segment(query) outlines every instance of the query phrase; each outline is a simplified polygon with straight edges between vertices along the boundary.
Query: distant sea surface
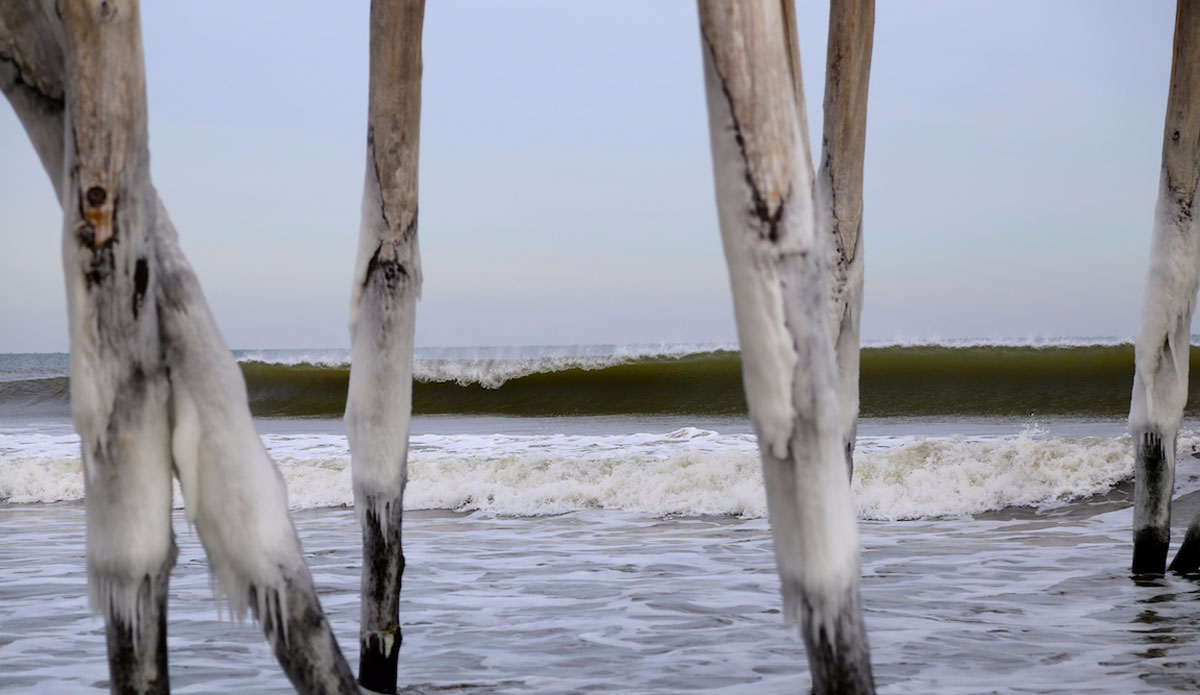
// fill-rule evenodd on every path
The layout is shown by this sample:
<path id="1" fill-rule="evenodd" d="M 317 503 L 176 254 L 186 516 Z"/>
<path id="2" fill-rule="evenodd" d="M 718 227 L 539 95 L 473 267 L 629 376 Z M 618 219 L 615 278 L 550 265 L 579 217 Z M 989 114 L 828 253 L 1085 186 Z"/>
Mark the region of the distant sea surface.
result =
<path id="1" fill-rule="evenodd" d="M 412 692 L 547 693 L 802 693 L 809 684 L 802 644 L 783 627 L 756 445 L 745 410 L 737 348 L 727 344 L 418 349 L 405 539 L 408 562 L 402 604 L 401 682 Z M 881 693 L 1045 693 L 1176 692 L 1200 688 L 1200 584 L 1178 577 L 1135 581 L 1129 576 L 1132 457 L 1124 425 L 1133 373 L 1133 346 L 1117 339 L 868 343 L 862 355 L 862 412 L 853 485 L 861 521 L 864 606 Z M 107 690 L 102 621 L 87 613 L 80 446 L 69 418 L 69 365 L 65 354 L 6 354 L 0 365 L 0 692 L 92 693 Z M 348 451 L 341 419 L 349 370 L 347 351 L 331 350 L 237 350 L 261 437 L 287 480 L 290 502 L 322 599 L 348 659 L 357 664 L 359 534 L 353 513 Z M 169 625 L 172 683 L 176 693 L 291 692 L 256 627 L 218 621 L 200 543 L 179 515 L 176 530 L 181 553 L 173 578 Z M 1200 436 L 1191 410 L 1180 438 L 1175 524 L 1182 528 L 1200 508 Z"/>

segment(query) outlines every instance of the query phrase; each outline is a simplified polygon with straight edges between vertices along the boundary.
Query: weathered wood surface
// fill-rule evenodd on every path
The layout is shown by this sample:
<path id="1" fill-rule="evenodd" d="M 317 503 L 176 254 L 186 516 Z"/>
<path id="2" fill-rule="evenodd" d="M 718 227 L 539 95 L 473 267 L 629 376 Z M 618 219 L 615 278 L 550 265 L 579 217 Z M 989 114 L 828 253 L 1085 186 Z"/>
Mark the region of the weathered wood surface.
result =
<path id="1" fill-rule="evenodd" d="M 87 510 L 87 560 L 92 609 L 105 614 L 113 692 L 167 692 L 165 617 L 167 582 L 175 554 L 171 520 L 170 391 L 160 349 L 158 316 L 153 306 L 158 277 L 152 272 L 156 202 L 149 178 L 140 24 L 136 3 L 101 3 L 63 3 L 66 112 L 61 200 L 64 216 L 63 255 L 69 322 L 72 413 L 82 442 Z"/>
<path id="2" fill-rule="evenodd" d="M 859 404 L 860 324 L 862 310 L 864 269 L 862 236 L 863 180 L 868 94 L 874 23 L 874 0 L 831 0 L 828 36 L 821 163 L 816 178 L 816 214 L 818 234 L 827 247 L 830 276 L 830 321 L 839 373 L 842 425 L 846 462 L 852 473 Z"/>
<path id="3" fill-rule="evenodd" d="M 351 299 L 352 364 L 345 420 L 351 452 L 355 502 L 363 532 L 359 683 L 377 692 L 395 693 L 401 634 L 399 622 L 399 598 L 404 562 L 401 527 L 412 394 L 412 364 L 416 304 L 422 283 L 417 235 L 418 213 L 418 173 L 422 64 L 421 43 L 424 0 L 373 0 L 371 7 L 370 64 L 366 167 L 358 252 Z"/>
<path id="4" fill-rule="evenodd" d="M 64 214 L 63 255 L 69 313 L 72 411 L 83 444 L 88 528 L 87 557 L 92 608 L 105 614 L 112 690 L 120 693 L 167 692 L 165 600 L 169 572 L 175 552 L 171 526 L 171 468 L 180 478 L 189 521 L 195 523 L 220 587 L 237 613 L 249 608 L 257 616 L 289 678 L 302 693 L 359 692 L 323 615 L 287 511 L 285 486 L 253 430 L 240 370 L 222 341 L 150 179 L 141 37 L 137 2 L 128 0 L 62 2 L 61 20 L 51 0 L 14 0 L 0 4 L 0 86 L 20 117 L 60 198 Z"/>
<path id="5" fill-rule="evenodd" d="M 22 0 L 0 3 L 0 87 L 29 136 L 31 142 L 58 195 L 62 195 L 63 131 L 65 104 L 65 67 L 63 26 L 57 17 L 54 0 Z"/>
<path id="6" fill-rule="evenodd" d="M 1132 569 L 1140 573 L 1163 573 L 1168 550 L 1177 435 L 1187 397 L 1191 324 L 1200 276 L 1200 229 L 1193 210 L 1200 173 L 1200 3 L 1178 0 L 1172 66 L 1164 131 L 1160 189 L 1155 215 L 1141 326 L 1135 344 L 1135 372 L 1129 424 L 1135 450 L 1134 543 Z M 1171 569 L 1193 571 L 1200 562 L 1200 519 L 1194 521 Z"/>
<path id="7" fill-rule="evenodd" d="M 815 693 L 871 693 L 873 685 L 866 635 L 859 606 L 857 525 L 843 449 L 838 373 L 829 324 L 828 273 L 824 248 L 817 231 L 807 130 L 801 128 L 804 100 L 798 55 L 789 22 L 794 13 L 789 3 L 741 3 L 701 0 L 699 7 L 718 215 L 732 287 L 747 398 L 763 461 L 769 512 L 787 619 L 797 623 L 805 641 Z"/>

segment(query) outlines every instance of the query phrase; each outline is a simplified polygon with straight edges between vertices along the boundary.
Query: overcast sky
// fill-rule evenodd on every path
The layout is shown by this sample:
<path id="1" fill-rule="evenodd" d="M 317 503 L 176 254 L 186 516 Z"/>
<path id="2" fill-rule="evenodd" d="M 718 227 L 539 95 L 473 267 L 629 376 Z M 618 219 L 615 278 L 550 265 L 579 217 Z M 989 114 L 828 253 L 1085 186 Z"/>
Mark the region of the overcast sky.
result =
<path id="1" fill-rule="evenodd" d="M 717 230 L 695 5 L 684 0 L 466 2 L 429 2 L 425 22 L 419 237 L 425 274 L 416 338 L 418 346 L 728 341 L 735 337 L 728 283 Z M 1174 17 L 1174 1 L 881 1 L 877 8 L 865 169 L 865 339 L 1133 335 L 1137 326 L 1157 186 Z M 153 176 L 231 347 L 337 347 L 349 345 L 345 328 L 365 163 L 368 3 L 290 2 L 146 2 L 143 7 Z M 64 351 L 68 345 L 59 253 L 61 217 L 48 182 L 10 107 L 0 108 L 0 351 Z M 825 3 L 796 0 L 811 127 L 819 144 L 827 14 Z"/>

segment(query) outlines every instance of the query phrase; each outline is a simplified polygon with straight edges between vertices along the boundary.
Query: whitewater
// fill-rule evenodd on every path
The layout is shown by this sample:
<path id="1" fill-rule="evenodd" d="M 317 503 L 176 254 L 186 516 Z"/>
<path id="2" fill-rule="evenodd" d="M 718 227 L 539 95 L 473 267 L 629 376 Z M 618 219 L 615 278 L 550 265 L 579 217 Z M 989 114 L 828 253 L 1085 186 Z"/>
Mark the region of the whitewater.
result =
<path id="1" fill-rule="evenodd" d="M 598 434 L 414 434 L 411 438 L 406 510 L 444 510 L 516 517 L 556 515 L 588 509 L 618 510 L 652 517 L 703 516 L 765 517 L 766 505 L 755 439 L 749 432 L 726 434 L 693 426 L 662 433 Z M 864 436 L 858 440 L 853 486 L 862 520 L 896 520 L 970 515 L 1017 506 L 1044 508 L 1108 492 L 1133 476 L 1129 437 L 1050 437 L 1031 424 L 1016 434 L 930 437 L 894 435 Z M 70 432 L 49 433 L 28 427 L 0 431 L 0 499 L 10 504 L 80 502 L 84 497 L 78 437 Z M 292 510 L 353 505 L 347 439 L 340 433 L 263 433 L 262 439 L 286 481 Z M 1200 448 L 1200 432 L 1184 432 L 1179 441 L 1184 454 Z M 176 482 L 174 506 L 184 505 Z"/>
<path id="2" fill-rule="evenodd" d="M 433 349 L 418 354 L 417 379 L 442 389 L 457 410 L 415 416 L 406 505 L 401 680 L 409 693 L 768 693 L 804 691 L 809 685 L 803 647 L 783 626 L 756 445 L 745 413 L 726 407 L 668 408 L 669 403 L 707 402 L 739 387 L 733 346 L 656 345 Z M 1200 594 L 1192 578 L 1132 579 L 1129 575 L 1132 455 L 1123 420 L 1108 404 L 1128 399 L 1123 340 L 1042 339 L 1025 341 L 896 341 L 872 346 L 876 381 L 863 395 L 875 394 L 903 414 L 866 417 L 860 425 L 854 481 L 863 550 L 863 598 L 879 690 L 884 693 L 1039 693 L 1178 692 L 1200 688 Z M 0 693 L 95 693 L 107 690 L 103 622 L 87 612 L 80 443 L 54 391 L 66 385 L 63 356 L 0 354 Z M 359 530 L 353 511 L 347 443 L 340 420 L 321 414 L 259 417 L 255 425 L 287 483 L 290 507 L 324 606 L 348 659 L 357 661 Z M 172 576 L 169 636 L 172 685 L 180 693 L 292 692 L 255 626 L 231 622 L 214 598 L 207 563 L 176 492 L 175 529 L 181 557 Z M 345 350 L 238 351 L 237 355 L 260 398 L 329 400 L 345 367 Z M 1174 539 L 1200 507 L 1200 422 L 1188 418 L 1180 442 Z M 514 416 L 473 399 L 502 397 L 504 407 L 554 389 L 613 404 L 599 415 L 570 412 Z M 1060 407 L 1071 386 L 1064 364 L 1093 375 L 1083 414 Z"/>

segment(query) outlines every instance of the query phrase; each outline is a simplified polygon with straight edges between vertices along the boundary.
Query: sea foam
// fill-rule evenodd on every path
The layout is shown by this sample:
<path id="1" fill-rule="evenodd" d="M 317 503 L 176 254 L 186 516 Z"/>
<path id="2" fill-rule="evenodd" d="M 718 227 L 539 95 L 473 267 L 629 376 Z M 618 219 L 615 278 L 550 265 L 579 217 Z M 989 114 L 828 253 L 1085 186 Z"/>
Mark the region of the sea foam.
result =
<path id="1" fill-rule="evenodd" d="M 532 516 L 557 514 L 587 508 L 613 509 L 651 517 L 721 515 L 755 518 L 765 516 L 766 506 L 756 444 L 752 435 L 720 433 L 695 427 L 668 432 L 619 435 L 416 435 L 412 439 L 405 508 L 476 511 L 491 515 Z M 1129 437 L 1049 438 L 1032 429 L 1013 436 L 947 437 L 862 437 L 858 446 L 853 487 L 862 519 L 891 520 L 970 515 L 1011 507 L 1046 507 L 1107 492 L 1133 475 Z M 15 434 L 0 434 L 0 501 L 23 504 L 81 500 L 83 496 L 82 474 L 75 435 Z M 286 479 L 292 508 L 344 507 L 353 503 L 347 445 L 343 436 L 326 434 L 265 434 L 264 441 Z M 1194 460 L 1181 456 L 1180 492 L 1200 485 L 1186 470 Z M 1200 449 L 1200 432 L 1184 432 L 1179 447 L 1184 454 Z M 175 505 L 183 505 L 177 490 Z"/>

